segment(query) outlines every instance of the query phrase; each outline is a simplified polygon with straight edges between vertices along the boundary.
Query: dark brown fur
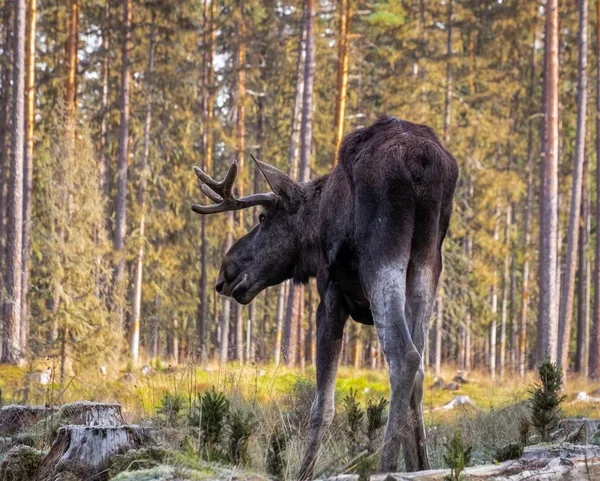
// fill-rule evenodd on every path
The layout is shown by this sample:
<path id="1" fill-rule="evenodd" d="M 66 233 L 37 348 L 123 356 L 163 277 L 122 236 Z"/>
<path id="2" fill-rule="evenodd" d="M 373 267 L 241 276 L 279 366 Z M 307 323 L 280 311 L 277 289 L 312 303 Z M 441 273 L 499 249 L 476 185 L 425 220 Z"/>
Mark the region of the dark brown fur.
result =
<path id="1" fill-rule="evenodd" d="M 234 244 L 224 259 L 216 288 L 220 293 L 233 296 L 239 303 L 248 303 L 264 288 L 291 278 L 300 283 L 316 276 L 321 301 L 317 315 L 317 395 L 311 411 L 310 433 L 299 479 L 310 479 L 324 431 L 333 419 L 334 385 L 346 318 L 351 315 L 358 322 L 375 325 L 390 371 L 391 396 L 387 430 L 379 470 L 386 472 L 395 470 L 401 441 L 408 471 L 428 468 L 422 412 L 423 379 L 422 356 L 442 262 L 441 246 L 447 231 L 452 210 L 452 200 L 458 176 L 458 164 L 429 127 L 382 115 L 372 126 L 347 135 L 339 152 L 339 163 L 328 176 L 303 184 L 297 184 L 273 167 L 257 162 L 278 199 L 263 210 L 260 223 Z"/>

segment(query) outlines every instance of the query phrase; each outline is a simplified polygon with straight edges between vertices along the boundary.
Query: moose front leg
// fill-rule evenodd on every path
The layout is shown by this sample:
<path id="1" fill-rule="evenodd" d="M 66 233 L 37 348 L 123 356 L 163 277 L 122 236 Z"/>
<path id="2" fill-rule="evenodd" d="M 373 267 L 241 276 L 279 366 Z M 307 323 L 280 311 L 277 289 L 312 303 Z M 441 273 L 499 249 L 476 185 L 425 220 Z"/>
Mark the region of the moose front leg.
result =
<path id="1" fill-rule="evenodd" d="M 316 366 L 317 388 L 316 396 L 311 409 L 310 418 L 309 436 L 298 478 L 299 481 L 306 481 L 311 480 L 319 448 L 325 431 L 330 425 L 333 419 L 335 408 L 334 404 L 335 382 L 342 345 L 343 331 L 347 315 L 341 305 L 335 288 L 331 285 L 327 289 L 319 305 L 317 313 L 317 353 Z"/>

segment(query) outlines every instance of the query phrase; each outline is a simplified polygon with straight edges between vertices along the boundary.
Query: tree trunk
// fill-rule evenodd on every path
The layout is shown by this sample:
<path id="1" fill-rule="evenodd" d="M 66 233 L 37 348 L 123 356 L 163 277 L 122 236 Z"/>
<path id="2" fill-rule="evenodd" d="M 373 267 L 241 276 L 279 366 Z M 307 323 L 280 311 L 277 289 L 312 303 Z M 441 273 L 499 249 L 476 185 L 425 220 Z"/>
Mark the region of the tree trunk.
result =
<path id="1" fill-rule="evenodd" d="M 302 111 L 300 160 L 299 182 L 307 182 L 310 178 L 310 160 L 312 141 L 313 96 L 313 90 L 315 67 L 315 43 L 314 20 L 315 13 L 313 0 L 306 0 L 306 53 L 305 60 L 306 64 L 304 74 L 304 89 Z"/>
<path id="2" fill-rule="evenodd" d="M 115 207 L 114 248 L 116 252 L 116 258 L 113 279 L 113 298 L 118 326 L 125 331 L 125 325 L 123 300 L 118 298 L 120 292 L 125 291 L 125 261 L 124 250 L 127 225 L 126 221 L 128 178 L 128 156 L 130 105 L 130 85 L 131 73 L 129 56 L 131 46 L 132 0 L 123 0 L 123 21 L 124 31 L 122 47 L 122 72 L 121 79 L 120 112 L 119 143 L 117 165 L 118 172 L 117 181 L 117 193 Z"/>
<path id="3" fill-rule="evenodd" d="M 490 297 L 491 301 L 491 315 L 492 317 L 490 325 L 489 346 L 489 367 L 492 381 L 495 381 L 496 375 L 496 350 L 497 328 L 497 306 L 498 302 L 497 287 L 497 268 L 494 266 L 493 277 L 493 283 L 491 287 Z M 498 227 L 498 217 L 499 211 L 497 206 L 496 210 L 493 239 L 497 242 L 499 238 Z"/>
<path id="4" fill-rule="evenodd" d="M 582 178 L 581 219 L 579 229 L 579 251 L 578 258 L 579 262 L 577 308 L 577 336 L 575 366 L 575 371 L 583 375 L 583 377 L 587 377 L 588 373 L 587 357 L 589 341 L 589 318 L 590 294 L 589 283 L 590 279 L 589 270 L 589 261 L 587 255 L 590 237 L 590 210 L 589 187 L 589 160 L 587 156 L 584 160 Z"/>
<path id="5" fill-rule="evenodd" d="M 75 109 L 77 85 L 77 70 L 78 60 L 77 56 L 78 44 L 79 13 L 80 9 L 79 0 L 69 0 L 69 8 L 68 27 L 66 51 L 67 77 L 65 99 L 66 117 L 68 122 L 72 122 Z"/>
<path id="6" fill-rule="evenodd" d="M 143 132 L 143 138 L 142 157 L 141 161 L 138 199 L 139 219 L 139 244 L 135 268 L 132 309 L 132 318 L 130 334 L 130 352 L 134 366 L 138 363 L 139 351 L 142 291 L 144 251 L 145 243 L 146 205 L 146 193 L 147 179 L 149 167 L 148 162 L 149 153 L 152 110 L 152 78 L 154 67 L 154 51 L 156 32 L 156 12 L 152 11 L 151 29 L 149 39 L 149 53 L 146 80 L 147 93 L 145 118 Z"/>
<path id="7" fill-rule="evenodd" d="M 285 305 L 286 293 L 286 288 L 289 284 L 289 282 L 285 282 L 280 285 L 278 295 L 276 319 L 276 333 L 275 338 L 274 361 L 275 365 L 278 366 L 281 360 L 281 355 L 284 347 L 282 342 L 284 326 Z M 284 354 L 284 361 L 286 359 Z"/>
<path id="8" fill-rule="evenodd" d="M 334 125 L 334 130 L 335 134 L 334 143 L 335 150 L 334 152 L 333 167 L 337 162 L 338 151 L 343 138 L 344 128 L 344 119 L 346 106 L 349 68 L 350 34 L 352 18 L 352 0 L 338 0 L 339 10 L 338 53 L 337 78 L 337 92 Z"/>
<path id="9" fill-rule="evenodd" d="M 292 118 L 292 127 L 289 152 L 288 153 L 288 164 L 289 174 L 292 179 L 298 179 L 298 167 L 300 140 L 300 133 L 302 118 L 302 109 L 304 94 L 305 63 L 306 47 L 306 22 L 304 18 L 306 14 L 306 10 L 303 3 L 303 11 L 300 36 L 298 44 L 296 71 L 296 78 L 295 97 Z"/>
<path id="10" fill-rule="evenodd" d="M 106 0 L 103 19 L 102 32 L 102 45 L 103 57 L 101 74 L 102 80 L 101 113 L 100 138 L 100 152 L 99 156 L 100 182 L 101 190 L 104 196 L 108 199 L 109 193 L 110 179 L 109 169 L 108 142 L 109 95 L 110 55 L 110 8 L 111 0 Z"/>
<path id="11" fill-rule="evenodd" d="M 434 372 L 435 376 L 439 377 L 441 373 L 442 341 L 443 312 L 443 289 L 440 284 L 440 292 L 436 298 L 435 313 L 435 326 L 434 349 Z"/>
<path id="12" fill-rule="evenodd" d="M 451 120 L 451 103 L 452 81 L 452 59 L 453 53 L 452 49 L 453 37 L 453 14 L 454 0 L 449 0 L 448 5 L 447 30 L 446 70 L 445 90 L 444 111 L 444 125 L 443 130 L 444 142 L 448 144 L 450 137 L 449 131 Z"/>
<path id="13" fill-rule="evenodd" d="M 25 119 L 26 123 L 25 134 L 24 168 L 23 187 L 23 255 L 21 323 L 20 336 L 20 347 L 22 352 L 26 352 L 28 342 L 29 326 L 29 313 L 27 296 L 29 284 L 29 279 L 31 247 L 32 212 L 33 168 L 33 149 L 34 141 L 33 137 L 35 113 L 35 82 L 36 24 L 37 0 L 28 0 L 27 25 L 26 91 Z"/>
<path id="14" fill-rule="evenodd" d="M 23 205 L 23 169 L 24 139 L 25 49 L 26 9 L 25 0 L 15 0 L 14 15 L 13 84 L 12 135 L 10 174 L 8 189 L 8 242 L 5 286 L 6 296 L 3 319 L 3 337 L 2 362 L 15 363 L 22 355 L 20 348 L 21 304 L 22 289 Z"/>
<path id="15" fill-rule="evenodd" d="M 545 108 L 544 131 L 544 152 L 541 171 L 540 220 L 539 298 L 539 352 L 542 357 L 547 356 L 554 362 L 557 356 L 557 290 L 557 257 L 558 241 L 557 237 L 558 217 L 558 144 L 559 140 L 558 113 L 558 0 L 548 0 L 546 7 L 546 23 L 545 48 L 546 52 L 545 73 Z"/>
<path id="16" fill-rule="evenodd" d="M 499 373 L 500 379 L 503 379 L 505 370 L 506 354 L 506 334 L 508 314 L 508 294 L 510 286 L 510 266 L 511 252 L 510 237 L 512 222 L 512 211 L 510 203 L 506 209 L 505 238 L 505 250 L 502 289 L 501 314 L 500 344 L 499 367 Z"/>
<path id="17" fill-rule="evenodd" d="M 579 0 L 579 30 L 578 39 L 579 49 L 578 72 L 577 121 L 573 178 L 569 222 L 567 234 L 567 246 L 565 272 L 560 308 L 558 340 L 558 362 L 563 368 L 563 372 L 566 376 L 569 366 L 569 349 L 574 298 L 580 216 L 582 189 L 582 175 L 585 152 L 587 105 L 587 63 L 588 33 L 588 0 Z"/>
<path id="18" fill-rule="evenodd" d="M 223 365 L 227 363 L 229 356 L 229 328 L 231 313 L 231 299 L 227 296 L 223 302 L 222 323 L 220 343 L 220 364 Z M 228 251 L 233 243 L 233 229 L 234 217 L 233 212 L 229 212 L 228 215 L 227 232 L 224 249 L 226 253 Z"/>
<path id="19" fill-rule="evenodd" d="M 600 229 L 596 227 L 595 247 L 594 288 L 594 308 L 590 331 L 589 373 L 590 377 L 595 378 L 600 378 Z M 600 62 L 597 62 L 596 81 L 596 159 L 600 158 Z M 600 194 L 600 169 L 596 168 L 596 226 L 600 225 Z M 596 54 L 600 57 L 600 2 L 596 2 Z"/>
<path id="20" fill-rule="evenodd" d="M 8 173 L 10 169 L 8 157 L 9 127 L 9 109 L 11 89 L 11 75 L 10 62 L 12 49 L 10 44 L 11 40 L 10 34 L 11 8 L 14 2 L 5 2 L 3 10 L 3 49 L 6 58 L 2 71 L 2 88 L 0 91 L 0 290 L 4 285 L 5 263 L 6 259 L 7 239 L 6 231 L 7 227 L 7 204 Z M 3 312 L 3 300 L 0 303 L 0 313 Z M 2 348 L 0 343 L 0 358 Z"/>

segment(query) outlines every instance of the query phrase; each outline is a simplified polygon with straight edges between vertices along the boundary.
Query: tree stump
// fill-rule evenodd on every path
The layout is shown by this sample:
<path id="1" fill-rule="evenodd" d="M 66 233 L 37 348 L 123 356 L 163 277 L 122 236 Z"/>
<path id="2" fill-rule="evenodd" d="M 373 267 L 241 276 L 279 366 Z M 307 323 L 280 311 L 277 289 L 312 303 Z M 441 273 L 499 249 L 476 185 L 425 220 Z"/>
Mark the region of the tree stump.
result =
<path id="1" fill-rule="evenodd" d="M 45 416 L 51 412 L 51 409 L 43 406 L 34 406 L 8 405 L 0 409 L 0 437 L 5 437 L 10 436 L 18 432 L 35 424 L 41 417 Z"/>
<path id="2" fill-rule="evenodd" d="M 85 401 L 81 401 L 62 405 L 56 415 L 62 425 L 73 425 L 114 427 L 124 425 L 120 405 L 115 403 L 100 403 Z"/>
<path id="3" fill-rule="evenodd" d="M 61 427 L 58 431 L 57 436 L 49 452 L 43 461 L 35 481 L 53 481 L 62 474 L 70 473 L 81 479 L 92 479 L 99 481 L 108 479 L 108 469 L 111 456 L 139 447 L 150 440 L 149 429 L 134 425 L 120 426 L 79 426 L 70 425 Z"/>

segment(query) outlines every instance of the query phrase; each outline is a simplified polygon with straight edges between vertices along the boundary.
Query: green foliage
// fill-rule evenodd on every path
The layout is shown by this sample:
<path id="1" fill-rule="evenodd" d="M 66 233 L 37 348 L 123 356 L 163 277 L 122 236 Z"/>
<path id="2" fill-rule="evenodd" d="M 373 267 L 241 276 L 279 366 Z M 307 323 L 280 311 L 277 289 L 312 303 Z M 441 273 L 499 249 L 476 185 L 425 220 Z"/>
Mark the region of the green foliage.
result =
<path id="1" fill-rule="evenodd" d="M 176 427 L 181 419 L 186 402 L 183 396 L 177 393 L 172 393 L 166 392 L 161 400 L 159 408 L 157 408 L 157 413 L 159 418 L 166 427 Z"/>
<path id="2" fill-rule="evenodd" d="M 267 472 L 276 479 L 283 479 L 285 470 L 286 462 L 285 458 L 289 436 L 287 434 L 280 426 L 275 426 L 268 439 L 268 447 L 266 460 Z"/>
<path id="3" fill-rule="evenodd" d="M 44 457 L 44 453 L 28 446 L 18 445 L 9 449 L 5 454 L 0 465 L 0 478 L 3 481 L 29 481 L 34 478 L 34 475 L 41 462 Z"/>
<path id="4" fill-rule="evenodd" d="M 542 441 L 546 442 L 550 440 L 551 431 L 558 425 L 560 410 L 560 405 L 564 400 L 566 396 L 558 394 L 562 386 L 563 374 L 561 368 L 556 364 L 552 362 L 549 358 L 544 358 L 541 363 L 538 370 L 541 383 L 533 385 L 530 389 L 530 401 L 531 423 L 538 431 L 541 437 Z"/>
<path id="5" fill-rule="evenodd" d="M 162 464 L 166 464 L 169 459 L 175 459 L 178 455 L 174 452 L 159 446 L 151 446 L 142 448 L 129 450 L 125 453 L 115 455 L 110 462 L 109 471 L 111 478 L 122 472 L 127 471 L 134 471 L 156 467 Z"/>
<path id="6" fill-rule="evenodd" d="M 446 444 L 446 453 L 444 456 L 444 461 L 451 471 L 449 475 L 444 478 L 447 481 L 461 481 L 462 477 L 461 475 L 463 470 L 467 467 L 470 462 L 472 447 L 465 447 L 462 435 L 462 430 L 458 429 L 450 441 Z"/>
<path id="7" fill-rule="evenodd" d="M 368 404 L 366 412 L 367 414 L 367 436 L 369 443 L 368 447 L 370 452 L 374 452 L 374 447 L 375 437 L 378 431 L 386 424 L 387 418 L 385 414 L 386 407 L 388 406 L 388 401 L 384 398 L 380 398 L 376 403 L 371 399 L 368 400 Z"/>
<path id="8" fill-rule="evenodd" d="M 360 404 L 356 398 L 356 391 L 351 389 L 349 394 L 343 398 L 343 403 L 344 409 L 346 413 L 348 442 L 349 442 L 351 455 L 355 455 L 358 449 L 358 441 L 361 433 L 364 415 L 365 413 Z"/>
<path id="9" fill-rule="evenodd" d="M 241 410 L 238 409 L 229 411 L 228 422 L 229 426 L 228 449 L 228 455 L 231 462 L 235 465 L 245 462 L 247 458 L 248 445 L 248 441 L 256 426 L 254 418 L 251 412 L 246 413 Z"/>
<path id="10" fill-rule="evenodd" d="M 208 457 L 218 457 L 222 456 L 221 444 L 229 414 L 230 404 L 229 400 L 225 394 L 221 392 L 217 392 L 214 387 L 202 394 L 197 394 L 197 401 L 192 408 L 189 421 L 191 426 L 200 428 L 202 448 L 206 453 Z"/>

